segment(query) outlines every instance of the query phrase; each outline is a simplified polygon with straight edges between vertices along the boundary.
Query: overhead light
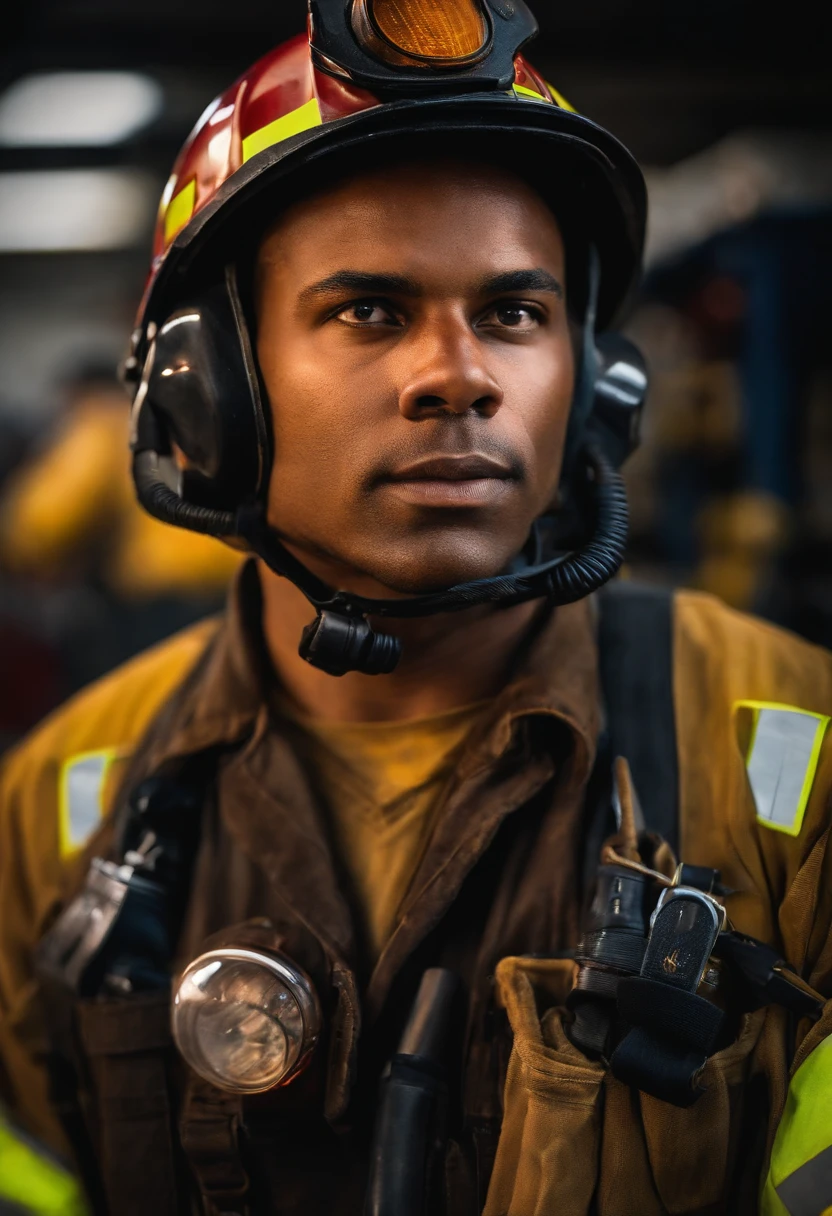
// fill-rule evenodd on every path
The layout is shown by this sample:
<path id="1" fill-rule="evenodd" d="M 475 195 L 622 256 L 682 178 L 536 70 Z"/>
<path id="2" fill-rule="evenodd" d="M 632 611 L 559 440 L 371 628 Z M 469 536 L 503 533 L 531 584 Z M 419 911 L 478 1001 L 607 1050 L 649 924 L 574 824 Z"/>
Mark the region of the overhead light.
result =
<path id="1" fill-rule="evenodd" d="M 122 142 L 151 123 L 161 112 L 164 98 L 160 84 L 148 77 L 135 72 L 62 72 L 35 74 L 23 77 L 10 86 L 0 98 L 0 145 L 8 147 L 106 146 Z"/>
<path id="2" fill-rule="evenodd" d="M 832 141 L 826 132 L 798 132 L 785 129 L 771 131 L 739 130 L 710 147 L 670 167 L 645 171 L 651 205 L 645 261 L 650 265 L 675 257 L 727 228 L 749 221 L 760 212 L 831 205 L 832 199 Z"/>
<path id="3" fill-rule="evenodd" d="M 153 178 L 136 170 L 122 169 L 98 169 L 94 170 L 46 170 L 0 173 L 0 253 L 119 249 L 129 247 L 144 239 L 153 213 L 157 185 Z"/>

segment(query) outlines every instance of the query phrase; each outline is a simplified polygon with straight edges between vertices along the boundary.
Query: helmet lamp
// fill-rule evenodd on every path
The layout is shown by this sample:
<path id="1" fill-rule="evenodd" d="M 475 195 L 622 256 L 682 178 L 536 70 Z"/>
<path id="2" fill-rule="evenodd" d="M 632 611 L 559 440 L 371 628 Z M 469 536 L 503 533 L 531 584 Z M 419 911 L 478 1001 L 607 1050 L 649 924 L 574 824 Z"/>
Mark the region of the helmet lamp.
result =
<path id="1" fill-rule="evenodd" d="M 199 956 L 182 973 L 174 997 L 172 1011 L 172 1034 L 182 1056 L 196 1073 L 221 1089 L 240 1094 L 259 1093 L 287 1083 L 304 1067 L 321 1031 L 321 1012 L 315 989 L 305 972 L 284 955 L 270 951 L 228 948 L 213 950 Z"/>
<path id="2" fill-rule="evenodd" d="M 472 65 L 486 56 L 490 48 L 491 32 L 489 22 L 479 0 L 353 0 L 352 27 L 358 40 L 373 56 L 391 64 L 431 69 Z"/>

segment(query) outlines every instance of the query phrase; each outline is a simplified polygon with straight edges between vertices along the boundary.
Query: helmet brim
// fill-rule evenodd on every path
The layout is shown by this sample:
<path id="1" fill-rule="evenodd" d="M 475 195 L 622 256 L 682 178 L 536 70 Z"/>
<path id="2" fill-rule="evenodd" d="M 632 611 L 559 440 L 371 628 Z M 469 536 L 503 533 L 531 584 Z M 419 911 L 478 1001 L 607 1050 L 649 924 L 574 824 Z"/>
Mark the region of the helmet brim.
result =
<path id="1" fill-rule="evenodd" d="M 151 320 L 160 323 L 180 302 L 193 276 L 203 277 L 205 265 L 232 256 L 240 232 L 250 232 L 252 213 L 263 214 L 266 195 L 283 183 L 282 206 L 292 201 L 292 180 L 302 183 L 303 171 L 349 155 L 350 149 L 378 147 L 381 162 L 391 145 L 398 156 L 409 137 L 435 141 L 438 150 L 452 137 L 488 136 L 488 158 L 531 178 L 556 213 L 565 207 L 581 217 L 584 239 L 596 244 L 600 257 L 601 271 L 597 326 L 600 331 L 618 321 L 629 307 L 640 278 L 647 209 L 645 182 L 635 159 L 614 136 L 584 117 L 551 104 L 489 93 L 456 97 L 413 99 L 381 105 L 300 133 L 260 152 L 235 172 L 175 238 L 157 272 L 143 311 L 142 326 Z"/>

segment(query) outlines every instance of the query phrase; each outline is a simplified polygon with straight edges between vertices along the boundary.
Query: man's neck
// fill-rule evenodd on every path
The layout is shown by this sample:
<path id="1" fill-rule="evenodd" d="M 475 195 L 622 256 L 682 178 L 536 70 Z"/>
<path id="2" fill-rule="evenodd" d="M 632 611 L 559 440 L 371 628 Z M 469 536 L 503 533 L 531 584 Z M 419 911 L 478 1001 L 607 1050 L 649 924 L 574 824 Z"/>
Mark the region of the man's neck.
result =
<path id="1" fill-rule="evenodd" d="M 408 620 L 385 620 L 384 627 L 402 639 L 403 657 L 392 675 L 368 676 L 357 672 L 334 678 L 300 659 L 298 645 L 303 627 L 313 618 L 314 609 L 292 583 L 279 577 L 258 562 L 263 599 L 262 627 L 267 648 L 283 689 L 304 715 L 332 722 L 391 721 L 432 716 L 494 696 L 505 686 L 517 654 L 541 614 L 541 603 L 534 602 L 500 610 L 488 605 L 460 612 Z"/>

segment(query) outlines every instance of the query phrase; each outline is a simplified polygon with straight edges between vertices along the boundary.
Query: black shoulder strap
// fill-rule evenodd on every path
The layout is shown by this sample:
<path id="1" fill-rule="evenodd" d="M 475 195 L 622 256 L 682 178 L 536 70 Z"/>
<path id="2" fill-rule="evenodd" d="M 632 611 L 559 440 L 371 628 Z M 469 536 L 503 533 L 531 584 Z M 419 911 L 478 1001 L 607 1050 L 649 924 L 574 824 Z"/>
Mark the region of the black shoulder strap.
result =
<path id="1" fill-rule="evenodd" d="M 628 760 L 648 828 L 662 835 L 678 851 L 679 784 L 673 685 L 673 593 L 665 589 L 621 581 L 605 587 L 598 597 L 600 615 L 599 626 L 600 676 L 606 712 L 609 754 L 613 757 L 620 755 Z"/>

